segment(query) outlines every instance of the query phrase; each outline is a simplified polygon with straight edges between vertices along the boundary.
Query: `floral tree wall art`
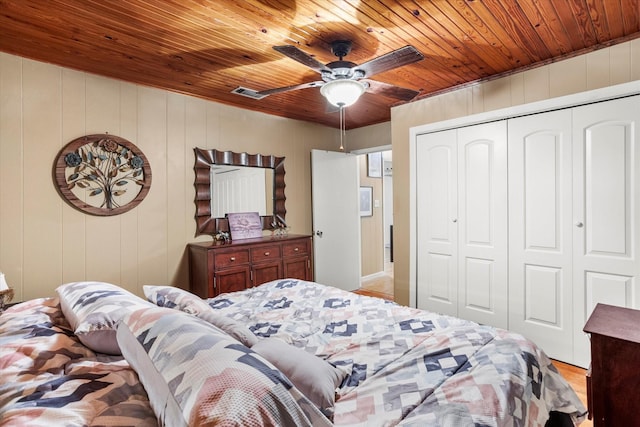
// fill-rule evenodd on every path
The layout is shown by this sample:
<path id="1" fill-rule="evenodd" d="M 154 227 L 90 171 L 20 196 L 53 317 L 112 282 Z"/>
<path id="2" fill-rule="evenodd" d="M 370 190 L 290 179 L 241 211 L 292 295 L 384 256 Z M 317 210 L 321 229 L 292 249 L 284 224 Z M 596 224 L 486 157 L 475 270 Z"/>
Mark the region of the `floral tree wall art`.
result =
<path id="1" fill-rule="evenodd" d="M 72 141 L 63 148 L 57 156 L 54 173 L 58 189 L 63 198 L 76 208 L 87 213 L 104 216 L 121 214 L 137 206 L 144 198 L 150 189 L 151 181 L 151 170 L 148 161 L 140 149 L 126 139 L 108 134 L 95 134 L 81 137 Z"/>

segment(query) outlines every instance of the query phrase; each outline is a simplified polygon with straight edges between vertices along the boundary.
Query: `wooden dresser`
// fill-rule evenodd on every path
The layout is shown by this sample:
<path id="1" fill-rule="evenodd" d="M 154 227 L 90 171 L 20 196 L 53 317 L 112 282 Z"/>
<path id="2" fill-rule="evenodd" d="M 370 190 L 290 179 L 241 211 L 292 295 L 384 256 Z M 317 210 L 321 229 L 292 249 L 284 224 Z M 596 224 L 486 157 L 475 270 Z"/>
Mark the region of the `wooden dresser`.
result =
<path id="1" fill-rule="evenodd" d="M 589 413 L 594 422 L 594 427 L 640 426 L 640 368 L 640 311 L 632 309 L 602 304 L 598 304 L 585 325 L 584 332 L 589 333 L 591 338 L 591 366 L 587 374 L 587 393 Z"/>
<path id="2" fill-rule="evenodd" d="M 305 280 L 313 280 L 312 267 L 312 237 L 307 235 L 289 235 L 285 236 L 238 240 L 227 243 L 217 242 L 192 243 L 188 245 L 191 292 L 203 298 L 208 298 L 223 293 L 242 290 L 274 280 L 285 278 L 293 278 Z"/>

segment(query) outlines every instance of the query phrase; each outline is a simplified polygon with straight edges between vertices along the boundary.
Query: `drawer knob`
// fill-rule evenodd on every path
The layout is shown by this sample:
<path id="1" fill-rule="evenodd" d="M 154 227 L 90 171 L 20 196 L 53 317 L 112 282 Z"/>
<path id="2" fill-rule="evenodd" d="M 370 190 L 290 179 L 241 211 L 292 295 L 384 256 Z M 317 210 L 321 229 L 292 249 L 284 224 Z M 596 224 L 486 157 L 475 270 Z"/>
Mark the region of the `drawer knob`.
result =
<path id="1" fill-rule="evenodd" d="M 294 252 L 298 252 L 299 250 L 298 246 L 297 248 L 296 246 L 294 249 Z"/>
<path id="2" fill-rule="evenodd" d="M 265 256 L 269 256 L 270 255 L 270 251 L 269 253 L 268 251 L 264 253 Z"/>
<path id="3" fill-rule="evenodd" d="M 236 257 L 232 256 L 231 258 L 230 256 L 230 261 L 232 261 L 232 262 L 236 260 Z"/>

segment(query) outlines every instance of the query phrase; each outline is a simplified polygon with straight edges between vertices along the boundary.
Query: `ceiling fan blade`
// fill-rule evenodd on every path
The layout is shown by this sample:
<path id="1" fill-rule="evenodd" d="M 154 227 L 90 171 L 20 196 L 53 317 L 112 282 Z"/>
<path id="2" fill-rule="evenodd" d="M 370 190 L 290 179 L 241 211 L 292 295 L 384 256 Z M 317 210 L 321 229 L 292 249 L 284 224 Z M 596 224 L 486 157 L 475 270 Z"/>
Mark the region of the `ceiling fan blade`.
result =
<path id="1" fill-rule="evenodd" d="M 295 46 L 289 45 L 285 45 L 283 46 L 274 46 L 273 49 L 294 60 L 310 68 L 319 73 L 323 71 L 331 72 L 331 69 L 328 68 L 323 64 L 308 54 L 299 49 Z"/>
<path id="2" fill-rule="evenodd" d="M 424 57 L 417 49 L 409 45 L 393 51 L 373 59 L 360 65 L 353 67 L 353 70 L 360 70 L 364 72 L 364 77 L 370 77 L 376 74 L 387 71 L 422 60 Z"/>
<path id="3" fill-rule="evenodd" d="M 264 90 L 263 91 L 255 92 L 259 95 L 265 96 L 274 94 L 303 89 L 318 87 L 322 86 L 325 83 L 322 81 L 316 81 L 312 82 L 295 85 L 277 88 Z"/>
<path id="4" fill-rule="evenodd" d="M 382 82 L 374 80 L 361 80 L 368 84 L 367 92 L 381 95 L 394 98 L 401 100 L 408 101 L 412 99 L 417 96 L 419 92 L 412 89 L 405 88 Z"/>

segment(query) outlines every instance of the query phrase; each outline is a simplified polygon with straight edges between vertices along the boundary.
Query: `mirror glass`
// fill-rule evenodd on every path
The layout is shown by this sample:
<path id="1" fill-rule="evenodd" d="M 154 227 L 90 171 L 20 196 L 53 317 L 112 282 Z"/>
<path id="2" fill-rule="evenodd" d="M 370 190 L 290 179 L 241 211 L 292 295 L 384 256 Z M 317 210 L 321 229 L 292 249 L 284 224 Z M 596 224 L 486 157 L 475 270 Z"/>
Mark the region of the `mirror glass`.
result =
<path id="1" fill-rule="evenodd" d="M 261 217 L 273 213 L 273 169 L 239 166 L 211 165 L 211 217 L 224 217 L 227 213 L 246 212 L 258 212 Z"/>
<path id="2" fill-rule="evenodd" d="M 194 170 L 196 236 L 207 234 L 215 236 L 221 231 L 230 231 L 226 214 L 244 212 L 259 212 L 263 230 L 271 230 L 285 226 L 286 207 L 284 158 L 270 155 L 242 153 L 212 149 L 194 148 L 195 159 Z"/>

